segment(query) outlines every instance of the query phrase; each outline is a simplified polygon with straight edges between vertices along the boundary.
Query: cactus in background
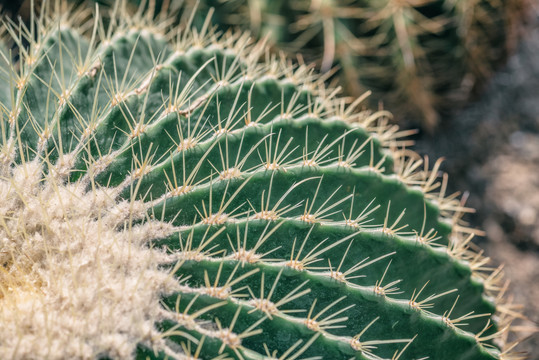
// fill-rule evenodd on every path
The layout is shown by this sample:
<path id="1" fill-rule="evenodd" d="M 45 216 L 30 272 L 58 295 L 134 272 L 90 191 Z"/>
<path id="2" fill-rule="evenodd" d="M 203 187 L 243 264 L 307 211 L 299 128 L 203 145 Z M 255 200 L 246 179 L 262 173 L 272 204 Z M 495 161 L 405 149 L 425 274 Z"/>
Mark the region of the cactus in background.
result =
<path id="1" fill-rule="evenodd" d="M 377 1 L 343 0 L 308 0 L 286 1 L 264 0 L 206 0 L 201 2 L 203 8 L 215 7 L 215 22 L 226 28 L 231 25 L 249 29 L 258 36 L 269 35 L 269 42 L 292 54 L 300 53 L 310 61 L 318 59 L 322 71 L 328 71 L 334 64 L 340 67 L 340 82 L 350 95 L 359 96 L 368 89 L 374 91 L 373 104 L 383 101 L 390 110 L 415 117 L 427 129 L 432 130 L 439 120 L 438 111 L 450 109 L 467 98 L 472 89 L 478 87 L 489 78 L 493 70 L 505 60 L 510 49 L 514 47 L 517 28 L 522 21 L 525 0 L 393 0 Z M 186 1 L 189 9 L 195 1 Z"/>
<path id="2" fill-rule="evenodd" d="M 459 220 L 465 209 L 457 197 L 445 195 L 446 178 L 437 181 L 438 161 L 430 171 L 428 164 L 407 148 L 406 133 L 387 123 L 388 112 L 359 111 L 361 97 L 349 107 L 306 66 L 295 67 L 268 54 L 262 44 L 251 44 L 243 34 L 215 35 L 207 22 L 198 30 L 169 28 L 170 20 L 153 18 L 151 12 L 126 13 L 125 3 L 116 3 L 104 26 L 100 16 L 85 8 L 71 13 L 60 2 L 29 25 L 6 26 L 5 31 L 20 47 L 20 60 L 13 64 L 9 51 L 1 48 L 2 67 L 0 164 L 0 357 L 17 359 L 110 358 L 359 359 L 513 359 L 510 346 L 503 344 L 513 315 L 511 304 L 504 304 L 500 270 L 488 269 L 487 259 L 469 249 L 474 232 Z"/>

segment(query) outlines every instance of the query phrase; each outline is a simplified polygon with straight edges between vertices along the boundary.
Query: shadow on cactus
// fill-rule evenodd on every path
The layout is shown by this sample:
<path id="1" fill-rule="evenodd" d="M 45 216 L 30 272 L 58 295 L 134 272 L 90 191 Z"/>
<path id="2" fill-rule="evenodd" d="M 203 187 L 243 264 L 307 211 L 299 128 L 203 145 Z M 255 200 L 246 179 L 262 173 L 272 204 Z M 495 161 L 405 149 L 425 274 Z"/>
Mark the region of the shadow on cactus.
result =
<path id="1" fill-rule="evenodd" d="M 20 62 L 14 63 L 5 47 L 1 49 L 2 69 L 1 105 L 0 202 L 0 357 L 16 359 L 112 358 L 357 359 L 515 359 L 505 341 L 514 312 L 503 299 L 502 271 L 489 269 L 486 259 L 469 248 L 475 231 L 465 227 L 459 218 L 467 210 L 456 197 L 445 195 L 446 177 L 437 181 L 439 161 L 429 171 L 429 164 L 407 148 L 406 134 L 387 124 L 388 113 L 361 110 L 362 97 L 348 107 L 307 66 L 294 67 L 266 54 L 266 49 L 242 34 L 215 35 L 208 22 L 199 30 L 174 30 L 166 20 L 151 20 L 142 12 L 126 14 L 123 3 L 117 3 L 104 26 L 97 8 L 70 11 L 58 4 L 28 26 L 6 26 L 6 37 L 20 44 L 25 38 L 31 45 L 20 50 Z"/>

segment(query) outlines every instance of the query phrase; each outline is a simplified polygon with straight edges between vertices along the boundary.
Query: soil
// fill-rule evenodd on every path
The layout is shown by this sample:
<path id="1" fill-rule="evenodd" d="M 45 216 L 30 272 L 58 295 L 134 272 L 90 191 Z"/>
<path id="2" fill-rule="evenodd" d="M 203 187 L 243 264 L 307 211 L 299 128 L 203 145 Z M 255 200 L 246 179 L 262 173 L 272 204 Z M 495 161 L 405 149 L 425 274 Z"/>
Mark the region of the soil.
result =
<path id="1" fill-rule="evenodd" d="M 476 209 L 476 213 L 466 217 L 471 226 L 485 230 L 486 236 L 476 241 L 490 258 L 493 267 L 505 264 L 506 279 L 510 279 L 509 294 L 514 297 L 514 302 L 523 305 L 521 311 L 529 320 L 518 322 L 518 332 L 512 335 L 513 339 L 527 338 L 518 346 L 520 350 L 529 352 L 529 360 L 539 360 L 539 335 L 532 330 L 539 322 L 539 16 L 529 26 L 517 52 L 509 60 L 506 66 L 496 74 L 479 99 L 470 104 L 463 110 L 445 119 L 435 134 L 420 133 L 417 137 L 415 149 L 422 154 L 426 154 L 431 158 L 445 157 L 443 170 L 450 175 L 450 190 L 469 193 L 467 205 Z"/>

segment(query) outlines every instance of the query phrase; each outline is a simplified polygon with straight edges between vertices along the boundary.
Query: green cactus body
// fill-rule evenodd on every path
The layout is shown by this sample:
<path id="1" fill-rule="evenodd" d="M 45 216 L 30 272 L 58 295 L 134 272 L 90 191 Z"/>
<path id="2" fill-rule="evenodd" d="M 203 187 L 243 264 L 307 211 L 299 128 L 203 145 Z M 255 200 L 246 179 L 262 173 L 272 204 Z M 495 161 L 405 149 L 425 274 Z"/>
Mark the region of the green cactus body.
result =
<path id="1" fill-rule="evenodd" d="M 471 90 L 485 82 L 496 67 L 505 60 L 509 51 L 514 46 L 516 30 L 525 5 L 523 0 L 497 1 L 394 0 L 378 1 L 350 0 L 309 0 L 287 1 L 261 0 L 202 0 L 202 8 L 215 7 L 214 21 L 225 29 L 231 25 L 249 29 L 256 35 L 269 37 L 269 42 L 292 54 L 301 53 L 306 59 L 319 61 L 322 71 L 328 71 L 334 64 L 340 68 L 340 82 L 350 95 L 359 96 L 367 90 L 373 90 L 372 103 L 376 106 L 380 100 L 390 109 L 417 118 L 426 129 L 432 129 L 438 121 L 440 110 L 448 110 L 466 98 Z"/>
<path id="2" fill-rule="evenodd" d="M 359 102 L 347 107 L 305 67 L 294 68 L 271 57 L 259 63 L 266 50 L 240 35 L 217 36 L 206 29 L 176 31 L 139 13 L 130 16 L 117 4 L 107 29 L 88 9 L 53 17 L 46 13 L 29 29 L 9 28 L 15 42 L 26 36 L 31 47 L 21 50 L 21 62 L 14 64 L 3 49 L 2 79 L 7 86 L 0 87 L 2 107 L 0 169 L 1 218 L 0 329 L 0 358 L 118 358 L 351 359 L 506 359 L 502 343 L 508 319 L 498 297 L 499 272 L 488 272 L 483 258 L 467 248 L 473 233 L 459 222 L 464 209 L 456 197 L 445 197 L 445 182 L 437 182 L 438 162 L 431 171 L 412 151 L 403 149 L 405 134 L 386 124 L 387 112 L 359 111 Z"/>

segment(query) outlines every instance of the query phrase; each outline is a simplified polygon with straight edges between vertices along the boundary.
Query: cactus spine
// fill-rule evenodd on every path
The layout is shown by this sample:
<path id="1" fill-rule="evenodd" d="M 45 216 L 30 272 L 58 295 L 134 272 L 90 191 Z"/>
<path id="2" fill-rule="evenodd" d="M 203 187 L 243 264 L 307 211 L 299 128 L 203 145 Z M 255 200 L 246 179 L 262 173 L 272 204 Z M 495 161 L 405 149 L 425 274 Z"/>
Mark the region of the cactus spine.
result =
<path id="1" fill-rule="evenodd" d="M 8 37 L 20 45 L 20 61 L 14 64 L 8 51 L 2 50 L 2 78 L 7 85 L 0 89 L 2 107 L 0 169 L 0 249 L 0 358 L 114 358 L 357 359 L 510 359 L 503 342 L 510 319 L 510 306 L 501 302 L 500 272 L 487 269 L 485 259 L 468 248 L 474 232 L 461 224 L 460 215 L 466 210 L 455 197 L 445 195 L 445 180 L 437 181 L 438 161 L 430 171 L 427 163 L 405 147 L 405 134 L 387 123 L 388 113 L 360 110 L 361 98 L 348 107 L 305 66 L 295 67 L 271 56 L 260 62 L 267 50 L 241 34 L 217 36 L 207 22 L 198 31 L 185 24 L 182 30 L 170 29 L 166 18 L 126 13 L 125 3 L 116 3 L 107 26 L 87 8 L 71 13 L 58 2 L 53 12 L 45 12 L 29 27 L 7 26 Z"/>

